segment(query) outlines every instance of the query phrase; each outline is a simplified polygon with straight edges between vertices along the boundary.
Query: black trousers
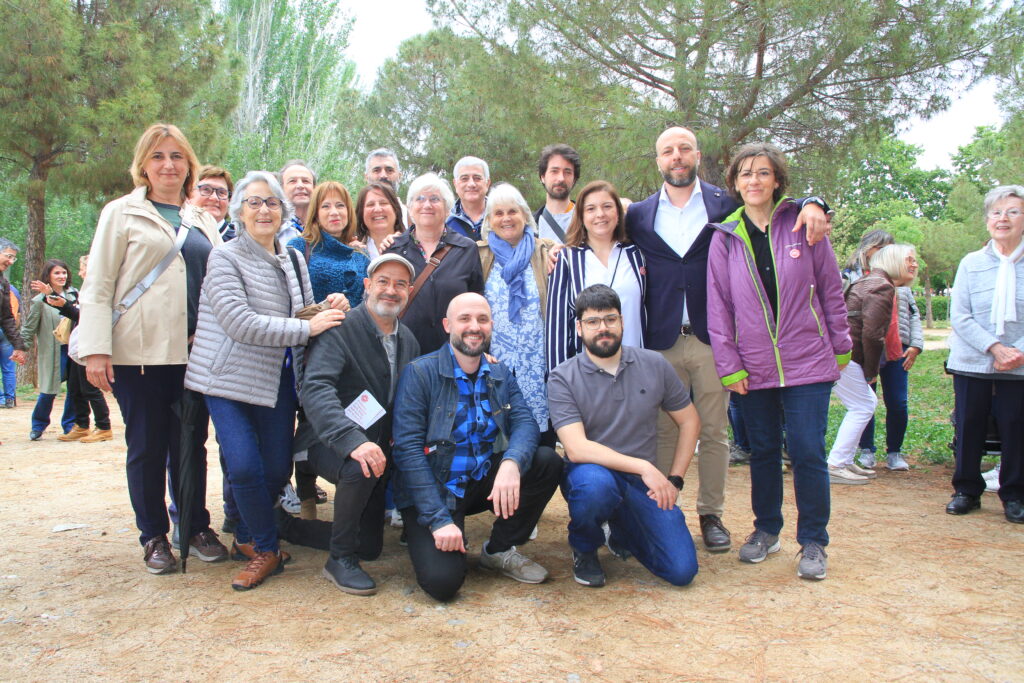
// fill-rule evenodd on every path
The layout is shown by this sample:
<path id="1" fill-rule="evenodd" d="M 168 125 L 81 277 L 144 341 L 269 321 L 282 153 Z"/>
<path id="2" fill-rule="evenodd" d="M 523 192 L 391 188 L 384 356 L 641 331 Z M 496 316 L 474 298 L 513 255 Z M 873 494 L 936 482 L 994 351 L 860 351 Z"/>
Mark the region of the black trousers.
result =
<path id="1" fill-rule="evenodd" d="M 956 467 L 952 481 L 955 492 L 979 497 L 986 489 L 980 470 L 990 413 L 995 419 L 1002 446 L 999 498 L 1003 501 L 1024 500 L 1024 380 L 990 380 L 954 374 L 956 438 Z"/>
<path id="2" fill-rule="evenodd" d="M 91 407 L 96 428 L 102 430 L 109 430 L 111 426 L 109 409 L 102 392 L 86 380 L 85 367 L 69 359 L 68 364 L 67 382 L 68 386 L 68 400 L 72 401 L 75 414 L 75 424 L 82 429 L 88 429 L 90 424 L 89 413 Z"/>
<path id="3" fill-rule="evenodd" d="M 551 447 L 540 446 L 535 453 L 531 467 L 525 473 L 521 473 L 520 506 L 509 519 L 496 518 L 489 539 L 499 548 L 525 544 L 561 480 L 563 462 Z M 416 507 L 409 507 L 401 510 L 407 536 L 408 548 L 419 586 L 432 597 L 440 601 L 451 600 L 464 582 L 467 570 L 466 555 L 460 552 L 446 552 L 437 550 L 431 529 L 418 524 Z M 452 514 L 454 523 L 464 530 L 465 517 L 493 509 L 492 501 L 488 501 L 501 460 L 501 454 L 494 454 L 488 476 L 477 482 L 471 482 Z"/>

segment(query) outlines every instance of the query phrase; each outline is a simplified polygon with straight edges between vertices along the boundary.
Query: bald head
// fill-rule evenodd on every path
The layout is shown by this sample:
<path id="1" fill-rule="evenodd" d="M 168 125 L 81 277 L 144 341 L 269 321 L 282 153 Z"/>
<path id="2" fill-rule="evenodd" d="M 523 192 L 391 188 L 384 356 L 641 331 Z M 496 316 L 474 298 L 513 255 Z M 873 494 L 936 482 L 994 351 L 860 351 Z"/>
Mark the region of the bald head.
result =
<path id="1" fill-rule="evenodd" d="M 447 310 L 447 315 L 442 321 L 445 331 L 449 333 L 449 340 L 464 370 L 472 371 L 471 367 L 467 368 L 466 362 L 473 366 L 477 365 L 479 356 L 489 349 L 492 331 L 491 309 L 486 299 L 481 295 L 474 293 L 463 293 L 452 299 Z"/>
<path id="2" fill-rule="evenodd" d="M 482 295 L 472 292 L 468 292 L 456 296 L 450 302 L 447 308 L 446 315 L 447 318 L 454 318 L 458 316 L 458 312 L 467 307 L 483 307 L 490 315 L 490 307 L 488 302 Z"/>
<path id="3" fill-rule="evenodd" d="M 656 142 L 656 158 L 658 166 L 666 183 L 672 187 L 683 188 L 693 185 L 696 179 L 701 157 L 696 138 L 692 131 L 683 127 L 672 127 L 665 130 L 658 138 Z"/>

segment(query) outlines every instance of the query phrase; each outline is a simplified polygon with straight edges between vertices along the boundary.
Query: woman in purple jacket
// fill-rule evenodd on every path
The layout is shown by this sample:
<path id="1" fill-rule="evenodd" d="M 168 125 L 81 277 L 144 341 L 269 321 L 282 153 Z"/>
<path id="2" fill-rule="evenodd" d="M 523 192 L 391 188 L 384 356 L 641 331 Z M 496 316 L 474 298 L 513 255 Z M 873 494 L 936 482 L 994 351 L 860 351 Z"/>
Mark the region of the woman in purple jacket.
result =
<path id="1" fill-rule="evenodd" d="M 727 189 L 744 205 L 721 224 L 709 224 L 716 231 L 710 246 L 708 268 L 708 327 L 717 370 L 726 389 L 739 393 L 751 449 L 751 495 L 755 529 L 738 552 L 742 562 L 758 563 L 781 548 L 783 482 L 781 462 L 782 426 L 784 422 L 798 508 L 797 539 L 802 548 L 797 575 L 807 579 L 825 579 L 830 507 L 829 480 L 825 457 L 825 436 L 831 387 L 850 358 L 851 344 L 839 270 L 828 238 L 813 247 L 808 245 L 804 228 L 794 231 L 799 205 L 783 195 L 787 181 L 786 161 L 780 150 L 771 144 L 753 143 L 738 149 L 727 172 Z"/>

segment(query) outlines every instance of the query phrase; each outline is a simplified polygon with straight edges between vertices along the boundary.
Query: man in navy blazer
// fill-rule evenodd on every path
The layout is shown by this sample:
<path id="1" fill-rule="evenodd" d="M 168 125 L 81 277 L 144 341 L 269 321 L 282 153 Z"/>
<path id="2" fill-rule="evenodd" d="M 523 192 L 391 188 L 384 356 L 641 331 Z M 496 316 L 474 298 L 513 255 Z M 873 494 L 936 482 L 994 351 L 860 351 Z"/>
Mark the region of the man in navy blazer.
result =
<path id="1" fill-rule="evenodd" d="M 713 229 L 704 229 L 708 222 L 720 222 L 739 207 L 725 190 L 697 179 L 701 156 L 694 132 L 682 127 L 670 127 L 658 137 L 655 147 L 657 165 L 665 181 L 660 191 L 630 206 L 626 215 L 626 232 L 645 257 L 647 273 L 647 347 L 661 352 L 691 389 L 693 402 L 702 421 L 698 454 L 699 489 L 696 504 L 704 545 L 710 552 L 725 552 L 731 548 L 731 536 L 721 520 L 729 459 L 727 417 L 728 395 L 716 373 L 707 330 L 707 257 Z M 807 223 L 810 245 L 828 233 L 827 207 L 819 198 L 806 198 L 797 226 Z M 671 464 L 677 437 L 677 427 L 663 415 L 658 424 L 658 467 L 665 473 Z"/>

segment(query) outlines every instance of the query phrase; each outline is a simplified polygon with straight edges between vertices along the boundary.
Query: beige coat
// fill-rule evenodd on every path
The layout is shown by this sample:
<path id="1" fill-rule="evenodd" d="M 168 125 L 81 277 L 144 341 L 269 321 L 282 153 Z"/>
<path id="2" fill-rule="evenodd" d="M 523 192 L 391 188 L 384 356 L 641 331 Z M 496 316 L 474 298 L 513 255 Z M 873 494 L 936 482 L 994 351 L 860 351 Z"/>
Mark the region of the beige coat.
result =
<path id="1" fill-rule="evenodd" d="M 185 261 L 180 253 L 146 292 L 123 314 L 116 327 L 112 327 L 113 308 L 157 265 L 174 245 L 175 231 L 146 198 L 147 187 L 138 187 L 129 194 L 107 204 L 101 213 L 89 255 L 89 276 L 85 281 L 80 296 L 79 351 L 80 358 L 95 354 L 111 355 L 114 365 L 163 365 L 187 363 L 187 303 Z M 181 212 L 191 213 L 191 224 L 202 231 L 214 247 L 222 243 L 214 219 L 206 212 L 186 203 Z"/>

